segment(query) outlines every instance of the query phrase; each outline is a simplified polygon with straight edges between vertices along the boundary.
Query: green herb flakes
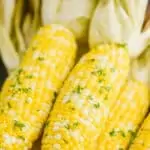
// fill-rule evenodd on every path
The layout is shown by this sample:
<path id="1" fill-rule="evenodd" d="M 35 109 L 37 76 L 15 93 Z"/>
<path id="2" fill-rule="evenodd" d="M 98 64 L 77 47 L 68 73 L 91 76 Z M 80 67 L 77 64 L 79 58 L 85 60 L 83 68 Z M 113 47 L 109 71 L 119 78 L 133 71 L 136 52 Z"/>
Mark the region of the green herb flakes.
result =
<path id="1" fill-rule="evenodd" d="M 24 124 L 20 122 L 15 120 L 14 122 L 14 126 L 19 128 L 21 129 L 26 126 Z"/>
<path id="2" fill-rule="evenodd" d="M 95 108 L 100 108 L 100 103 L 97 103 L 95 104 L 94 105 Z"/>

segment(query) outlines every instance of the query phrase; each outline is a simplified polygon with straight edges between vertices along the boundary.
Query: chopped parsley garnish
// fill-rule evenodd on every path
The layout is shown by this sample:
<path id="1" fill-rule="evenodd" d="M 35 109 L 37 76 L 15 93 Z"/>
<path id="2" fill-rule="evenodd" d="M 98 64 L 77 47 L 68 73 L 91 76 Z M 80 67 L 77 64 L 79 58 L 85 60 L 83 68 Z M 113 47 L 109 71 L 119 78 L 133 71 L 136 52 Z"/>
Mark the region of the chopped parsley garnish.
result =
<path id="1" fill-rule="evenodd" d="M 101 83 L 105 80 L 102 79 L 99 79 L 98 82 Z"/>
<path id="2" fill-rule="evenodd" d="M 126 137 L 125 133 L 121 130 L 117 131 L 116 132 L 114 128 L 110 133 L 109 131 L 109 135 L 112 136 L 117 136 L 115 135 L 119 134 L 123 137 Z"/>
<path id="3" fill-rule="evenodd" d="M 18 93 L 28 93 L 32 91 L 32 89 L 30 88 L 16 88 L 12 90 L 12 96 L 13 96 Z"/>
<path id="4" fill-rule="evenodd" d="M 32 75 L 27 75 L 26 78 L 31 79 L 35 76 Z"/>
<path id="5" fill-rule="evenodd" d="M 64 126 L 66 127 L 65 128 L 69 130 L 70 129 L 70 125 L 68 124 Z"/>
<path id="6" fill-rule="evenodd" d="M 74 124 L 73 122 L 73 128 L 76 128 L 79 124 L 79 122 L 75 122 Z"/>
<path id="7" fill-rule="evenodd" d="M 16 84 L 9 85 L 13 88 L 17 87 L 16 86 Z"/>
<path id="8" fill-rule="evenodd" d="M 39 62 L 40 61 L 42 61 L 46 58 L 42 57 L 38 57 Z"/>
<path id="9" fill-rule="evenodd" d="M 126 137 L 125 133 L 121 130 L 118 132 L 120 133 L 122 137 Z"/>
<path id="10" fill-rule="evenodd" d="M 25 93 L 31 92 L 32 89 L 30 88 L 22 88 L 21 90 Z"/>
<path id="11" fill-rule="evenodd" d="M 104 70 L 101 69 L 97 71 L 97 73 L 99 76 L 104 75 L 105 75 Z"/>
<path id="12" fill-rule="evenodd" d="M 95 109 L 96 108 L 99 108 L 100 107 L 100 103 L 98 103 L 94 104 Z"/>
<path id="13" fill-rule="evenodd" d="M 22 74 L 24 70 L 21 68 L 19 69 L 18 69 L 16 77 L 16 80 L 17 84 L 21 84 L 20 78 L 21 72 Z"/>
<path id="14" fill-rule="evenodd" d="M 18 136 L 18 138 L 22 139 L 20 140 L 24 140 L 26 139 L 22 136 Z"/>
<path id="15" fill-rule="evenodd" d="M 116 136 L 116 133 L 114 129 L 110 132 L 109 131 L 109 135 L 112 136 Z"/>
<path id="16" fill-rule="evenodd" d="M 26 126 L 24 124 L 20 122 L 15 120 L 14 122 L 14 126 L 19 128 L 21 129 Z"/>
<path id="17" fill-rule="evenodd" d="M 106 74 L 104 69 L 98 69 L 97 71 L 93 71 L 92 74 L 100 76 L 105 76 Z"/>
<path id="18" fill-rule="evenodd" d="M 79 84 L 73 92 L 80 94 L 81 94 L 81 93 L 84 88 L 82 88 Z"/>
<path id="19" fill-rule="evenodd" d="M 89 94 L 88 99 L 93 100 L 93 98 L 91 94 L 90 96 Z"/>
<path id="20" fill-rule="evenodd" d="M 21 68 L 19 69 L 18 70 L 18 75 L 20 75 L 23 71 L 23 69 Z"/>

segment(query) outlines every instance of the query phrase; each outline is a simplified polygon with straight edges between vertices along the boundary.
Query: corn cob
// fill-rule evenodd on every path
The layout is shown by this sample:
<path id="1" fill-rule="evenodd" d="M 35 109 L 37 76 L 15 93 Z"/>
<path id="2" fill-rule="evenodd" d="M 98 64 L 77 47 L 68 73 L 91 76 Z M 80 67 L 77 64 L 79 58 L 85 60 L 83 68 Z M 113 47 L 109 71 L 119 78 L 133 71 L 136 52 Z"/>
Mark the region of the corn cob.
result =
<path id="1" fill-rule="evenodd" d="M 124 47 L 113 45 L 101 45 L 87 54 L 81 58 L 79 62 L 75 67 L 66 81 L 61 91 L 60 92 L 46 125 L 44 134 L 42 142 L 42 150 L 55 150 L 59 149 L 64 150 L 94 150 L 96 145 L 96 141 L 98 137 L 100 132 L 105 124 L 107 118 L 109 113 L 109 109 L 113 106 L 120 91 L 126 80 L 129 68 L 129 61 L 128 54 Z"/>
<path id="2" fill-rule="evenodd" d="M 145 120 L 141 128 L 138 133 L 136 138 L 135 139 L 133 143 L 129 149 L 130 150 L 149 150 L 150 148 L 150 113 L 147 118 Z"/>
<path id="3" fill-rule="evenodd" d="M 147 53 L 144 53 L 141 57 L 133 61 L 132 60 L 131 67 L 130 76 L 128 80 L 126 85 L 125 85 L 122 93 L 121 93 L 115 106 L 111 111 L 110 115 L 107 121 L 106 126 L 103 132 L 100 136 L 98 142 L 99 146 L 97 149 L 103 150 L 107 150 L 112 149 L 112 150 L 121 149 L 126 149 L 132 140 L 137 130 L 144 119 L 149 107 L 148 90 L 148 65 L 147 60 L 148 62 L 148 57 Z"/>
<path id="4" fill-rule="evenodd" d="M 1 96 L 0 107 L 0 150 L 25 150 L 31 148 L 33 143 L 38 137 L 41 129 L 48 116 L 48 114 L 54 101 L 55 97 L 68 73 L 73 65 L 75 61 L 76 49 L 76 44 L 73 36 L 71 32 L 61 26 L 57 25 L 52 25 L 41 28 L 31 43 L 30 47 L 25 53 L 24 57 L 19 67 L 6 81 L 2 90 Z"/>
<path id="5" fill-rule="evenodd" d="M 148 110 L 149 105 L 148 94 L 148 89 L 146 85 L 142 83 L 137 81 L 138 80 L 129 79 L 129 80 L 125 86 L 123 91 L 120 95 L 114 108 L 112 109 L 103 132 L 100 136 L 98 141 L 98 145 L 99 145 L 97 149 L 102 150 L 124 150 L 126 149 L 133 138 L 139 125 L 143 120 Z"/>

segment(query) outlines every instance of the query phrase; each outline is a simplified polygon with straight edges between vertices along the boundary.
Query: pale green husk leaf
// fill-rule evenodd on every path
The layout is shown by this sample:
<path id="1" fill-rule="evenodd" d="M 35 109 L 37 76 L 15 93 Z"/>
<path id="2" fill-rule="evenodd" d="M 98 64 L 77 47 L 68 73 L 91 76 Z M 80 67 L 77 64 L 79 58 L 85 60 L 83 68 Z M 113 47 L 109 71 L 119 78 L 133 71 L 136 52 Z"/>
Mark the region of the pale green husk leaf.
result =
<path id="1" fill-rule="evenodd" d="M 9 34 L 11 29 L 12 23 L 13 15 L 16 3 L 16 0 L 0 0 L 0 21 L 5 27 L 5 28 L 8 32 Z"/>
<path id="2" fill-rule="evenodd" d="M 144 19 L 145 14 L 148 2 L 148 0 L 100 0 L 98 5 L 94 13 L 94 15 L 91 22 L 89 34 L 89 39 L 90 47 L 94 47 L 98 44 L 103 43 L 121 43 L 126 44 L 128 45 L 129 51 L 130 56 L 134 58 L 140 55 L 145 47 L 147 46 L 147 41 L 150 36 L 150 35 L 149 31 L 143 33 L 141 32 L 142 30 Z"/>
<path id="3" fill-rule="evenodd" d="M 88 31 L 89 23 L 92 15 L 97 3 L 97 0 L 43 0 L 42 7 L 42 18 L 43 24 L 58 23 L 62 24 L 70 29 L 74 34 L 77 39 L 81 41 L 87 41 Z"/>
<path id="4" fill-rule="evenodd" d="M 134 60 L 133 61 L 131 66 L 132 70 L 132 75 L 135 79 L 144 83 L 148 85 L 150 89 L 150 47 L 148 46 L 145 51 L 144 51 L 140 57 Z"/>
<path id="5" fill-rule="evenodd" d="M 19 62 L 19 55 L 17 53 L 11 40 L 6 29 L 2 26 L 0 26 L 0 50 L 1 56 L 6 67 L 8 71 L 8 73 L 9 73 L 15 69 L 17 66 L 18 68 Z"/>

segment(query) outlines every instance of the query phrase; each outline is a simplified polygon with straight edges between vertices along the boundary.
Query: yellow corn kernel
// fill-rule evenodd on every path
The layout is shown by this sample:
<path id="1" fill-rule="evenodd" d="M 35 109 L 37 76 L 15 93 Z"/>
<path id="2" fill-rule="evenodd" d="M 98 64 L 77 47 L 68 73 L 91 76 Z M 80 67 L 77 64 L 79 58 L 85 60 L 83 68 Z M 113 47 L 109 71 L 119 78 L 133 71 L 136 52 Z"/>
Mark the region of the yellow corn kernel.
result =
<path id="1" fill-rule="evenodd" d="M 33 143 L 38 137 L 41 131 L 43 125 L 47 118 L 53 102 L 57 93 L 61 87 L 65 78 L 67 76 L 75 61 L 76 51 L 76 45 L 75 40 L 71 32 L 59 25 L 51 25 L 49 26 L 42 27 L 31 43 L 30 47 L 26 52 L 20 65 L 18 69 L 14 72 L 11 75 L 6 81 L 2 90 L 1 96 L 0 107 L 0 149 L 5 150 L 25 150 L 31 148 Z"/>
<path id="2" fill-rule="evenodd" d="M 133 142 L 133 143 L 129 149 L 130 150 L 149 150 L 150 148 L 150 115 L 149 113 L 148 117 L 147 117 L 142 125 L 141 129 L 139 131 L 134 141 Z"/>
<path id="3" fill-rule="evenodd" d="M 128 146 L 136 132 L 136 131 L 140 124 L 144 119 L 149 107 L 148 90 L 147 86 L 142 83 L 132 79 L 129 79 L 129 80 L 125 86 L 123 91 L 121 93 L 115 105 L 111 111 L 108 120 L 107 120 L 105 128 L 99 138 L 98 143 L 98 148 L 96 149 L 103 150 L 125 150 Z"/>
<path id="4" fill-rule="evenodd" d="M 56 100 L 55 104 L 46 125 L 44 134 L 42 142 L 42 150 L 58 150 L 56 149 L 65 150 L 95 150 L 96 142 L 100 132 L 104 126 L 109 113 L 109 109 L 114 106 L 114 104 L 119 93 L 126 80 L 128 74 L 129 68 L 129 59 L 128 54 L 124 47 L 116 45 L 102 45 L 91 51 L 81 58 L 79 62 L 75 67 L 66 81 Z"/>

